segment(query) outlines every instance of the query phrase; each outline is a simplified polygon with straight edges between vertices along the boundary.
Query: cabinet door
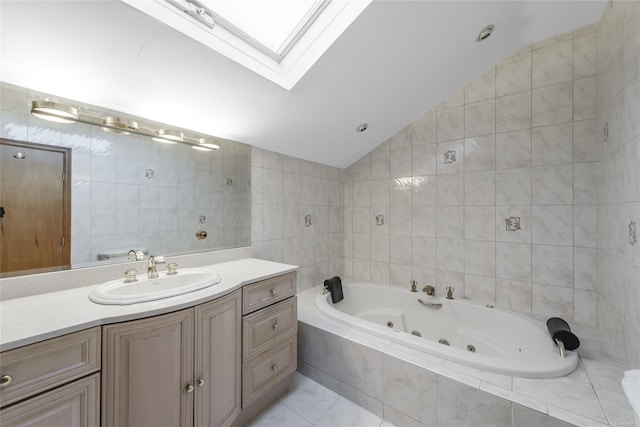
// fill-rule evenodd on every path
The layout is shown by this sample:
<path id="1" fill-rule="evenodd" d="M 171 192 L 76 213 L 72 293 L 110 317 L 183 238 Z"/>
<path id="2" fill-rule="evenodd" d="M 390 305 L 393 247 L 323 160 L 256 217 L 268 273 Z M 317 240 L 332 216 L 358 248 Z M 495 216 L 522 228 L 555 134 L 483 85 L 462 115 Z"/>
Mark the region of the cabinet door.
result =
<path id="1" fill-rule="evenodd" d="M 99 425 L 99 385 L 100 381 L 99 374 L 97 373 L 45 393 L 23 401 L 0 411 L 0 424 L 4 427 L 24 426 L 37 427 L 91 427 Z"/>
<path id="2" fill-rule="evenodd" d="M 133 427 L 146 426 L 191 426 L 193 422 L 193 388 L 189 391 L 187 386 L 193 386 L 193 308 L 152 318 L 105 326 L 103 330 L 103 405 L 102 416 L 103 426 L 129 426 Z"/>
<path id="3" fill-rule="evenodd" d="M 234 421 L 240 410 L 241 398 L 241 294 L 239 290 L 231 294 L 206 304 L 196 307 L 196 341 L 195 368 L 197 388 L 195 396 L 195 426 L 208 426 L 212 427 L 229 426 Z"/>

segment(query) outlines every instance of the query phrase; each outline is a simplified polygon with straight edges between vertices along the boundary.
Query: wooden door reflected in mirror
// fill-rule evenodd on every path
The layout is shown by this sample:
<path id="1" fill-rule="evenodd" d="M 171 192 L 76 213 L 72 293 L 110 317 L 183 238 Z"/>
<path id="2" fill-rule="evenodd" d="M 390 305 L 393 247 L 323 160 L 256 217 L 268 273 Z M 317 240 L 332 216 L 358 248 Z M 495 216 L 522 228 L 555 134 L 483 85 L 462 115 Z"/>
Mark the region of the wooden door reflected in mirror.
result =
<path id="1" fill-rule="evenodd" d="M 67 148 L 36 144 L 4 139 L 0 140 L 0 276 L 10 276 L 18 273 L 52 271 L 70 268 L 70 221 L 71 207 L 69 176 L 70 178 L 71 150 Z"/>

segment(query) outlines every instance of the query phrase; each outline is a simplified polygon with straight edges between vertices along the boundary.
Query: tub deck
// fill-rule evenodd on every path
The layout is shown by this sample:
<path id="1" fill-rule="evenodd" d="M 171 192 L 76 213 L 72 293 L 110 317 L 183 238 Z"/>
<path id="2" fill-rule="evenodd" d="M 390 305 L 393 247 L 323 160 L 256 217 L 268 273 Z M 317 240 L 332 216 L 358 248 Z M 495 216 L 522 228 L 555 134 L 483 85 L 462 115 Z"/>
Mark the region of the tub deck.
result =
<path id="1" fill-rule="evenodd" d="M 445 360 L 369 334 L 344 325 L 327 317 L 316 308 L 314 300 L 321 288 L 317 287 L 298 294 L 299 346 L 299 371 L 350 399 L 374 413 L 397 425 L 436 425 L 461 422 L 457 417 L 465 417 L 460 408 L 466 408 L 475 425 L 486 425 L 486 421 L 491 420 L 489 425 L 528 425 L 517 423 L 524 415 L 562 426 L 566 423 L 582 426 L 636 426 L 635 415 L 620 386 L 624 368 L 611 362 L 607 355 L 607 344 L 595 335 L 582 337 L 579 368 L 567 376 L 549 379 L 532 379 L 485 372 Z M 483 424 L 482 416 L 488 417 Z"/>

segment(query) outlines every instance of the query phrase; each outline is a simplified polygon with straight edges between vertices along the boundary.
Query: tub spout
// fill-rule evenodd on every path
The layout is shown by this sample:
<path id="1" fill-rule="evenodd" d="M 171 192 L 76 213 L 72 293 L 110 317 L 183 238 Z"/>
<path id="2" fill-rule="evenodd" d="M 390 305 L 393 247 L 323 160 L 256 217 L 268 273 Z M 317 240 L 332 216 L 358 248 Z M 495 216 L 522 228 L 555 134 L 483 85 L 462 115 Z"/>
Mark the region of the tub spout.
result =
<path id="1" fill-rule="evenodd" d="M 418 299 L 418 302 L 423 305 L 429 308 L 435 309 L 439 309 L 443 306 L 442 305 L 441 303 L 436 303 L 426 302 L 420 299 Z"/>

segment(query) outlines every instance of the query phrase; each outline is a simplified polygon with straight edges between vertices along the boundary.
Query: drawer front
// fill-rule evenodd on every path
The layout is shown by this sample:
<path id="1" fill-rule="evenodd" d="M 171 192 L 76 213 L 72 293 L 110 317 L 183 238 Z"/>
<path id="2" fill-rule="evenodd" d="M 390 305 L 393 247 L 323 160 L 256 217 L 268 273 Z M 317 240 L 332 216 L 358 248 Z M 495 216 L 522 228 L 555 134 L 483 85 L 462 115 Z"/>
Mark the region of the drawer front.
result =
<path id="1" fill-rule="evenodd" d="M 18 403 L 0 411 L 0 417 L 3 427 L 22 427 L 26 426 L 35 427 L 99 427 L 100 401 L 100 373 L 92 375 Z"/>
<path id="2" fill-rule="evenodd" d="M 296 370 L 297 360 L 297 354 L 296 335 L 267 352 L 262 354 L 243 365 L 243 408 L 247 406 L 264 393 L 269 391 L 271 387 L 281 380 L 285 378 Z"/>
<path id="3" fill-rule="evenodd" d="M 5 406 L 22 399 L 45 391 L 54 387 L 99 370 L 101 351 L 100 326 L 90 329 L 4 352 L 0 356 L 0 378 L 4 379 L 6 385 L 0 387 L 0 406 Z"/>
<path id="4" fill-rule="evenodd" d="M 243 318 L 243 356 L 245 361 L 253 356 L 266 350 L 271 346 L 297 333 L 297 309 L 296 296 L 254 313 Z"/>
<path id="5" fill-rule="evenodd" d="M 296 294 L 296 272 L 292 272 L 287 274 L 247 285 L 243 287 L 243 316 L 259 309 L 270 305 L 287 298 Z"/>

